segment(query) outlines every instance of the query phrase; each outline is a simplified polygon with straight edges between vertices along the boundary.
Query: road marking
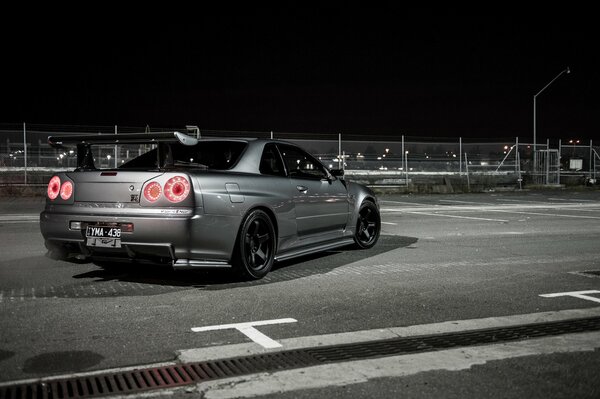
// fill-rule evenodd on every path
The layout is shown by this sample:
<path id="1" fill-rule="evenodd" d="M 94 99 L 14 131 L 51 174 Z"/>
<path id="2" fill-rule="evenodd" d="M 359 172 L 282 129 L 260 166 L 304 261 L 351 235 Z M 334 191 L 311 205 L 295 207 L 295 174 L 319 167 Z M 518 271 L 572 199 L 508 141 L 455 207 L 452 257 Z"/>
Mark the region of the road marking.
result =
<path id="1" fill-rule="evenodd" d="M 467 219 L 485 221 L 489 221 L 506 223 L 510 222 L 508 220 L 498 219 L 485 218 L 475 217 L 464 216 L 454 215 L 449 215 L 436 213 L 418 212 L 414 211 L 406 212 L 406 213 L 422 215 L 431 216 L 435 216 L 453 218 Z"/>
<path id="2" fill-rule="evenodd" d="M 542 294 L 538 296 L 548 298 L 552 298 L 565 296 L 569 296 L 577 298 L 594 302 L 600 303 L 600 298 L 593 297 L 586 294 L 600 294 L 600 290 L 589 290 L 585 291 L 581 291 L 567 292 L 558 293 Z"/>
<path id="3" fill-rule="evenodd" d="M 594 200 L 580 199 L 573 199 L 555 198 L 548 198 L 548 200 L 553 201 L 573 201 L 590 202 L 598 202 Z"/>
<path id="4" fill-rule="evenodd" d="M 381 208 L 381 211 L 402 212 L 417 211 L 415 212 L 432 211 L 479 211 L 477 212 L 500 210 L 541 210 L 550 209 L 555 210 L 559 209 L 570 210 L 570 209 L 577 210 L 584 209 L 582 208 L 593 209 L 598 208 L 599 204 L 595 203 L 579 204 L 581 203 L 560 203 L 562 204 L 551 203 L 539 204 L 507 204 L 487 205 L 487 204 L 478 206 L 470 205 L 433 205 L 414 207 L 397 207 Z"/>
<path id="5" fill-rule="evenodd" d="M 399 201 L 385 200 L 381 200 L 378 202 L 383 203 L 387 203 L 400 204 L 404 204 L 418 206 L 425 206 L 425 204 L 421 204 L 412 202 Z"/>
<path id="6" fill-rule="evenodd" d="M 483 205 L 487 206 L 493 204 L 487 203 L 478 202 L 470 201 L 452 200 L 450 200 L 440 199 L 439 202 L 461 203 L 468 204 Z"/>
<path id="7" fill-rule="evenodd" d="M 230 329 L 236 329 L 256 343 L 268 349 L 283 347 L 282 345 L 254 328 L 256 326 L 289 323 L 297 322 L 297 320 L 290 318 L 285 318 L 283 319 L 279 319 L 251 322 L 220 325 L 201 327 L 195 327 L 190 330 L 197 332 L 201 332 Z"/>
<path id="8" fill-rule="evenodd" d="M 488 210 L 491 212 L 512 213 L 516 214 L 537 215 L 544 216 L 563 217 L 570 218 L 591 219 L 600 219 L 600 217 L 592 216 L 571 215 L 557 214 L 549 213 L 529 212 L 517 211 L 507 210 L 492 209 Z"/>
<path id="9" fill-rule="evenodd" d="M 34 223 L 39 222 L 40 218 L 39 219 L 39 214 L 10 214 L 6 215 L 0 215 L 0 223 L 5 224 L 28 223 Z"/>
<path id="10" fill-rule="evenodd" d="M 381 222 L 381 224 L 389 225 L 393 225 L 396 226 L 397 224 L 398 223 L 386 222 Z"/>

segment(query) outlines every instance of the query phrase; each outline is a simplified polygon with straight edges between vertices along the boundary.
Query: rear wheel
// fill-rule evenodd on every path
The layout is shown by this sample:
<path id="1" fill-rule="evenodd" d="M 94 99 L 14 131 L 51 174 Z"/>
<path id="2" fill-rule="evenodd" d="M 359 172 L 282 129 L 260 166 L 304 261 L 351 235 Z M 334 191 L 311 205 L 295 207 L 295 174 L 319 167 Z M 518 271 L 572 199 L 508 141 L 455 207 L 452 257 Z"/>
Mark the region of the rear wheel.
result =
<path id="1" fill-rule="evenodd" d="M 259 279 L 265 276 L 270 270 L 274 262 L 275 246 L 276 243 L 274 226 L 270 218 L 264 211 L 258 210 L 254 210 L 245 218 L 240 229 L 237 240 L 237 245 L 234 251 L 234 266 L 239 274 L 244 278 L 255 279 Z"/>
<path id="2" fill-rule="evenodd" d="M 372 202 L 368 201 L 364 201 L 359 208 L 359 213 L 357 219 L 356 229 L 354 239 L 357 247 L 365 249 L 373 247 L 379 238 L 381 225 L 380 215 L 377 206 Z"/>

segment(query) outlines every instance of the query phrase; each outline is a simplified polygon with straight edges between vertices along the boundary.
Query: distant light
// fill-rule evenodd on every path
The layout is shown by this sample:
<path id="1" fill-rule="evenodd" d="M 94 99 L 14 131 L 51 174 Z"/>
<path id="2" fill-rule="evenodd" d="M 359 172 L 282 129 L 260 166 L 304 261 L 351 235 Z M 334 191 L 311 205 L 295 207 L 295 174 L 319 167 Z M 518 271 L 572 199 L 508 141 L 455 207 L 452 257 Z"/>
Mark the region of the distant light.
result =
<path id="1" fill-rule="evenodd" d="M 383 158 L 381 157 L 377 157 L 377 160 L 381 160 Z"/>
<path id="2" fill-rule="evenodd" d="M 504 148 L 504 150 L 508 150 L 508 145 L 505 145 Z"/>
<path id="3" fill-rule="evenodd" d="M 453 157 L 456 158 L 456 154 L 453 154 Z"/>
<path id="4" fill-rule="evenodd" d="M 389 153 L 389 148 L 386 148 L 385 151 L 387 153 Z"/>
<path id="5" fill-rule="evenodd" d="M 109 161 L 111 159 L 111 155 L 109 154 L 106 156 Z"/>
<path id="6" fill-rule="evenodd" d="M 405 154 L 409 154 L 409 151 L 405 151 Z"/>
<path id="7" fill-rule="evenodd" d="M 329 167 L 330 169 L 334 167 L 333 166 L 332 164 L 329 164 Z"/>

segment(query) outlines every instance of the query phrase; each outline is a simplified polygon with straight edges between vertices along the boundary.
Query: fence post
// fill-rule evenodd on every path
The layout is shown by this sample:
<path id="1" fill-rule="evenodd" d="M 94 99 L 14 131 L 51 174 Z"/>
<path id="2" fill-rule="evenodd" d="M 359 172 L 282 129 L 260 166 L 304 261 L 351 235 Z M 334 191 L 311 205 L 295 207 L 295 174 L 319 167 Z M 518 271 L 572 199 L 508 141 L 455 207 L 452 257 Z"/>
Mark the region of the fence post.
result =
<path id="1" fill-rule="evenodd" d="M 519 148 L 519 142 L 518 137 L 516 137 L 515 142 L 515 174 L 518 170 L 518 166 L 519 158 L 518 154 Z"/>
<path id="2" fill-rule="evenodd" d="M 401 138 L 402 157 L 402 167 L 404 170 L 405 158 L 405 148 L 404 139 L 404 135 L 402 135 Z"/>
<path id="3" fill-rule="evenodd" d="M 24 121 L 23 126 L 23 130 L 24 150 L 24 183 L 26 186 L 27 182 L 27 145 L 26 128 L 26 124 Z"/>
<path id="4" fill-rule="evenodd" d="M 470 192 L 470 181 L 469 174 L 468 161 L 468 157 L 466 151 L 465 154 L 465 167 L 466 171 L 467 183 L 468 192 Z"/>
<path id="5" fill-rule="evenodd" d="M 589 165 L 590 179 L 592 175 L 592 162 L 593 150 L 592 139 L 590 139 L 590 160 Z"/>
<path id="6" fill-rule="evenodd" d="M 270 131 L 270 137 L 272 140 L 274 136 L 273 135 L 273 131 Z"/>
<path id="7" fill-rule="evenodd" d="M 562 139 L 559 139 L 558 150 L 558 184 L 560 184 L 560 174 L 561 166 L 560 168 L 562 153 Z"/>
<path id="8" fill-rule="evenodd" d="M 342 149 L 341 151 L 342 145 L 342 136 L 340 132 L 338 135 L 338 169 L 342 169 L 342 165 L 341 167 L 343 161 L 342 156 Z"/>
<path id="9" fill-rule="evenodd" d="M 462 137 L 459 137 L 459 175 L 462 175 Z"/>
<path id="10" fill-rule="evenodd" d="M 118 166 L 118 153 L 117 144 L 115 144 L 114 148 L 115 158 L 115 163 L 114 161 L 115 170 Z M 117 125 L 114 126 L 114 131 L 115 135 L 119 133 L 118 132 Z"/>
<path id="11" fill-rule="evenodd" d="M 405 151 L 405 175 L 406 185 L 408 189 L 409 184 L 408 167 L 408 151 L 409 150 Z"/>
<path id="12" fill-rule="evenodd" d="M 550 156 L 549 139 L 547 139 L 546 148 L 546 183 L 544 184 L 548 185 L 549 183 L 549 170 L 550 164 L 549 160 Z"/>

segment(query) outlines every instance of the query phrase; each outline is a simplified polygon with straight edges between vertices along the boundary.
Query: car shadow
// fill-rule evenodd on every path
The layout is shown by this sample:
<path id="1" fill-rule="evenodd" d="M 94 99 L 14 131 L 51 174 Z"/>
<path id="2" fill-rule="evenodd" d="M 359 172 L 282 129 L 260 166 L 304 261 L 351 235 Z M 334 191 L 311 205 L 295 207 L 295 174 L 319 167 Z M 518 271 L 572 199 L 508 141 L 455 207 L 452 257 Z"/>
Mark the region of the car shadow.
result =
<path id="1" fill-rule="evenodd" d="M 240 287 L 247 287 L 282 282 L 331 272 L 340 267 L 400 248 L 407 247 L 417 242 L 418 238 L 398 236 L 382 236 L 374 247 L 366 250 L 360 250 L 349 247 L 305 256 L 282 262 L 276 263 L 270 273 L 261 280 L 247 281 L 241 281 L 232 271 L 175 271 L 168 267 L 148 265 L 122 264 L 101 264 L 98 269 L 72 276 L 76 279 L 92 279 L 97 283 L 114 281 L 159 286 L 163 286 L 199 289 L 204 290 L 219 290 Z M 151 294 L 151 287 L 144 292 Z"/>

